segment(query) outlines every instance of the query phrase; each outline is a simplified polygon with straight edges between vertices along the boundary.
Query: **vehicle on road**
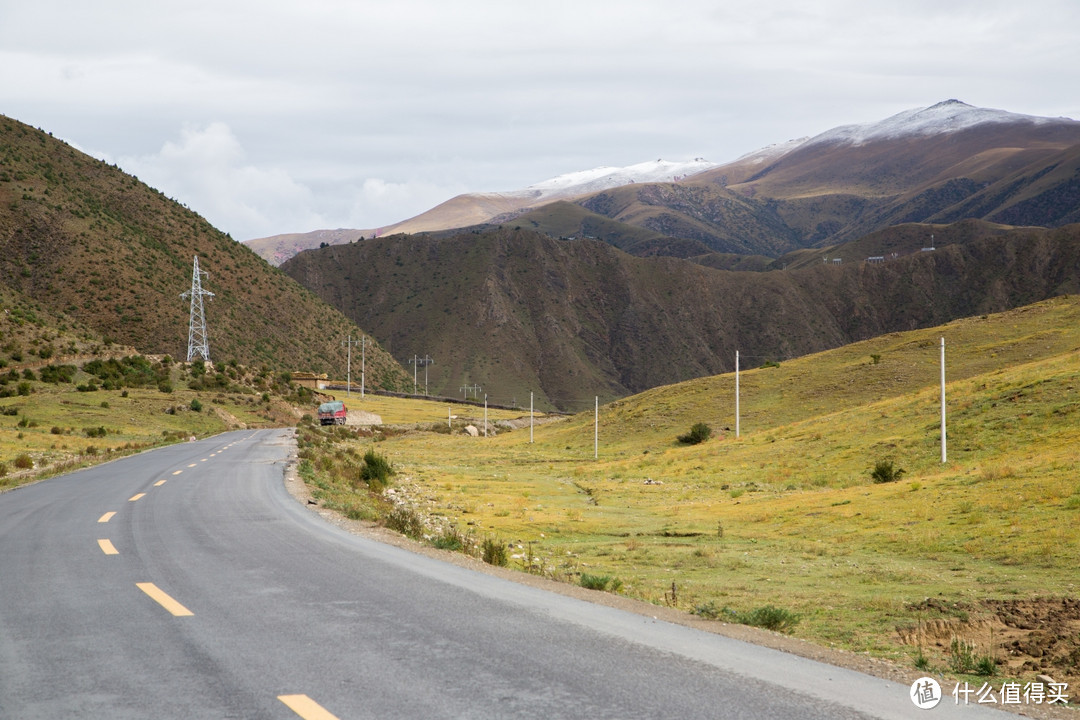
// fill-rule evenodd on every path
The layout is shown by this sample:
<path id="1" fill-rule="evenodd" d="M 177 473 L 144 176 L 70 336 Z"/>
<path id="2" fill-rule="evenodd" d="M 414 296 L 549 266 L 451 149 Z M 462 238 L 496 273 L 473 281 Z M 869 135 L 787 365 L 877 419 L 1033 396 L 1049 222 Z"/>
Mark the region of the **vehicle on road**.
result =
<path id="1" fill-rule="evenodd" d="M 347 409 L 345 405 L 342 401 L 332 401 L 321 404 L 318 409 L 318 418 L 321 425 L 345 425 L 347 416 Z"/>

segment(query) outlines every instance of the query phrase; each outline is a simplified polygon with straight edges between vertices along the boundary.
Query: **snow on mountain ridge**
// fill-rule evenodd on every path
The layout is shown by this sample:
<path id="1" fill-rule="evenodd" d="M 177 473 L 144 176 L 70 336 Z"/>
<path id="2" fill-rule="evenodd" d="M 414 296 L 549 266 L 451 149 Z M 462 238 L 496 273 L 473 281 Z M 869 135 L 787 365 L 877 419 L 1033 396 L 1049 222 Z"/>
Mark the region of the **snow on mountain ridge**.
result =
<path id="1" fill-rule="evenodd" d="M 917 108 L 904 111 L 878 122 L 840 126 L 825 132 L 811 139 L 807 144 L 819 144 L 823 143 L 860 145 L 873 140 L 893 139 L 908 136 L 932 135 L 955 132 L 983 124 L 998 123 L 1027 122 L 1039 124 L 1065 120 L 1019 114 L 995 109 L 974 107 L 953 98 L 925 108 Z"/>
<path id="2" fill-rule="evenodd" d="M 637 182 L 672 182 L 684 179 L 688 176 L 704 172 L 718 166 L 701 158 L 697 158 L 692 161 L 665 161 L 661 159 L 620 168 L 603 166 L 587 170 L 568 173 L 528 186 L 521 193 L 534 197 L 545 197 L 598 191 Z"/>
<path id="3" fill-rule="evenodd" d="M 811 138 L 807 137 L 789 140 L 785 142 L 772 144 L 738 157 L 734 162 L 748 162 L 752 164 L 761 164 L 767 161 L 781 156 L 808 142 Z"/>

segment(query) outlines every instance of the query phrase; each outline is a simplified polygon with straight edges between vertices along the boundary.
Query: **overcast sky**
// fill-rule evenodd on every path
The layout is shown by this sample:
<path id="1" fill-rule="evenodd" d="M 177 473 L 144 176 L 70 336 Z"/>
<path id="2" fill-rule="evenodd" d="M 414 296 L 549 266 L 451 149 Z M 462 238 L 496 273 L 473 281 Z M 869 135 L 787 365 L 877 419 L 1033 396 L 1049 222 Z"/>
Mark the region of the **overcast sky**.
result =
<path id="1" fill-rule="evenodd" d="M 1026 114 L 1080 118 L 1080 2 L 1044 0 L 790 0 L 592 0 L 528 2 L 461 0 L 200 2 L 0 0 L 0 113 L 43 129 L 95 156 L 108 160 L 200 213 L 237 239 L 329 228 L 375 228 L 411 217 L 461 192 L 514 190 L 566 172 L 656 160 L 730 160 L 763 146 L 949 99 Z"/>

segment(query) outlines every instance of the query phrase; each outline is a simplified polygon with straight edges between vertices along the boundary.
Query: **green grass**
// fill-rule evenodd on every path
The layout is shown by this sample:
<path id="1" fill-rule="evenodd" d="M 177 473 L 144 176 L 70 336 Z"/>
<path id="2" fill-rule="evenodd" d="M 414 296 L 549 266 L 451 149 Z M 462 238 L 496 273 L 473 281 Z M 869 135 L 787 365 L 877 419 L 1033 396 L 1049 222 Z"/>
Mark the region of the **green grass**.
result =
<path id="1" fill-rule="evenodd" d="M 0 464 L 8 469 L 6 473 L 0 472 L 0 488 L 8 487 L 192 436 L 203 437 L 243 425 L 247 427 L 281 426 L 293 415 L 276 396 L 272 404 L 261 403 L 261 396 L 251 392 L 199 391 L 180 389 L 171 393 L 162 393 L 155 387 L 78 392 L 73 384 L 53 384 L 34 381 L 30 395 L 0 398 Z"/>

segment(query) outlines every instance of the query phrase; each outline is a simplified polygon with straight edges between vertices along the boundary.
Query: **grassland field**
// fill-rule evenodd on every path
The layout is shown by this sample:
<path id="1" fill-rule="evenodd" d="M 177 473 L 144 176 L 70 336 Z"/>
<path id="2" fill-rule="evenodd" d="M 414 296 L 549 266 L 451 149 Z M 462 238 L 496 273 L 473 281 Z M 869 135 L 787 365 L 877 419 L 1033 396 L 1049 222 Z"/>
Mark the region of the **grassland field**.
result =
<path id="1" fill-rule="evenodd" d="M 1040 674 L 1080 682 L 1080 573 L 1080 298 L 1061 298 L 998 315 L 959 320 L 943 327 L 891 335 L 740 374 L 741 437 L 734 437 L 734 374 L 664 386 L 600 407 L 598 459 L 594 459 L 593 412 L 536 426 L 531 444 L 527 425 L 486 438 L 463 435 L 459 417 L 452 432 L 431 430 L 446 420 L 447 406 L 381 398 L 366 399 L 361 408 L 383 415 L 384 428 L 366 437 L 326 434 L 309 440 L 307 477 L 328 504 L 359 518 L 370 515 L 355 477 L 341 476 L 327 456 L 376 449 L 396 466 L 396 496 L 424 518 L 429 541 L 453 527 L 458 532 L 507 544 L 510 566 L 578 584 L 584 576 L 608 578 L 618 593 L 722 620 L 737 619 L 764 607 L 778 609 L 797 622 L 786 626 L 796 637 L 923 668 L 971 674 L 975 666 L 958 656 L 968 654 L 999 678 L 1031 679 Z M 946 341 L 947 463 L 940 460 L 940 338 Z M 675 440 L 697 422 L 709 424 L 717 434 L 704 444 L 687 446 Z M 870 472 L 881 459 L 905 471 L 896 482 L 874 483 Z"/>

